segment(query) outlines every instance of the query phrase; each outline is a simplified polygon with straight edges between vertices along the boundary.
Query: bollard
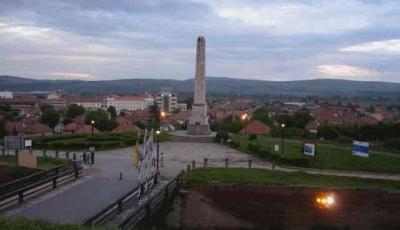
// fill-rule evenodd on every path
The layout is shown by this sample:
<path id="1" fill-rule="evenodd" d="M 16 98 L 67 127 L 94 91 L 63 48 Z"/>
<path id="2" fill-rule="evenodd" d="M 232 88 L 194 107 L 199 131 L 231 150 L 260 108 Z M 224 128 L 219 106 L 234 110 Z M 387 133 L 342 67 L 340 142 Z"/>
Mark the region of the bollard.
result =
<path id="1" fill-rule="evenodd" d="M 161 168 L 165 167 L 164 166 L 164 160 L 163 155 L 164 155 L 162 151 L 161 156 Z"/>
<path id="2" fill-rule="evenodd" d="M 119 175 L 119 180 L 122 180 L 123 179 L 123 175 L 121 171 Z"/>
<path id="3" fill-rule="evenodd" d="M 191 171 L 191 167 L 190 164 L 187 164 L 187 172 L 190 172 Z"/>
<path id="4" fill-rule="evenodd" d="M 45 149 L 44 148 L 42 153 L 44 158 L 45 157 L 47 156 L 47 153 Z"/>
<path id="5" fill-rule="evenodd" d="M 69 151 L 66 151 L 65 155 L 67 160 L 68 158 L 69 160 Z"/>
<path id="6" fill-rule="evenodd" d="M 123 203 L 121 198 L 119 201 L 118 199 L 118 211 L 121 212 L 123 211 Z"/>
<path id="7" fill-rule="evenodd" d="M 55 152 L 55 158 L 59 158 L 59 151 L 57 149 Z"/>
<path id="8" fill-rule="evenodd" d="M 76 153 L 73 153 L 73 160 L 76 160 Z"/>
<path id="9" fill-rule="evenodd" d="M 252 167 L 252 160 L 250 158 L 248 161 L 248 168 L 251 169 Z"/>
<path id="10" fill-rule="evenodd" d="M 192 170 L 194 170 L 196 166 L 196 163 L 194 159 L 192 162 Z"/>
<path id="11" fill-rule="evenodd" d="M 225 168 L 229 168 L 229 158 L 225 158 Z"/>
<path id="12" fill-rule="evenodd" d="M 275 170 L 275 166 L 276 168 L 275 162 L 272 162 L 272 170 Z"/>
<path id="13" fill-rule="evenodd" d="M 206 168 L 208 163 L 208 159 L 206 158 L 204 158 L 204 162 L 203 167 Z"/>

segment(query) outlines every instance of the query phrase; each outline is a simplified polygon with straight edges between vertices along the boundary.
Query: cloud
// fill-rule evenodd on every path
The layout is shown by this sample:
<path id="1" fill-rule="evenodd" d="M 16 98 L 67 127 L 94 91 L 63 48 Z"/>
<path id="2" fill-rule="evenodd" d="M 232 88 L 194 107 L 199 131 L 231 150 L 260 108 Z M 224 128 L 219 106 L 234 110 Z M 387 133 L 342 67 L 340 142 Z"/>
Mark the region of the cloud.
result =
<path id="1" fill-rule="evenodd" d="M 368 42 L 343 48 L 339 51 L 344 52 L 348 52 L 373 53 L 396 53 L 396 54 L 400 53 L 400 39 L 389 39 L 391 40 L 387 40 Z"/>
<path id="2" fill-rule="evenodd" d="M 43 73 L 43 75 L 45 75 L 49 76 L 49 78 L 53 79 L 57 79 L 74 80 L 92 80 L 96 77 L 92 75 L 86 73 L 68 72 L 51 72 L 47 73 Z"/>
<path id="3" fill-rule="evenodd" d="M 378 72 L 374 70 L 361 67 L 346 65 L 321 65 L 317 67 L 317 71 L 325 77 L 342 79 L 343 78 L 351 80 L 369 80 L 376 79 L 376 78 L 379 74 Z"/>
<path id="4" fill-rule="evenodd" d="M 373 18 L 380 12 L 374 6 L 357 1 L 342 1 L 320 1 L 311 3 L 299 2 L 287 2 L 281 3 L 271 2 L 267 4 L 243 5 L 239 4 L 215 5 L 215 11 L 218 16 L 229 20 L 244 27 L 251 27 L 262 28 L 267 32 L 277 35 L 308 34 L 329 34 L 342 33 L 348 31 L 359 30 L 367 28 L 371 26 Z"/>

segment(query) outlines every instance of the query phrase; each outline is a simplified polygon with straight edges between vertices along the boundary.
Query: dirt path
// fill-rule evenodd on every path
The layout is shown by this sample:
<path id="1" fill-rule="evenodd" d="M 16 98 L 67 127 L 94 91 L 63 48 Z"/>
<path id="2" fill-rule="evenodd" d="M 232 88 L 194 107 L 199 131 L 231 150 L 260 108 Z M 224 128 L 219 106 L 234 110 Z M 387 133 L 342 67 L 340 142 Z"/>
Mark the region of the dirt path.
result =
<path id="1" fill-rule="evenodd" d="M 273 229 L 348 229 L 352 230 L 385 229 L 400 229 L 400 223 L 400 193 L 388 193 L 380 191 L 366 190 L 359 191 L 353 190 L 313 188 L 258 187 L 230 186 L 220 186 L 216 187 L 207 187 L 191 189 L 186 198 L 183 213 L 183 223 L 189 227 L 203 229 L 207 228 L 230 229 L 234 228 L 249 229 L 255 227 Z M 328 209 L 322 209 L 316 205 L 315 199 L 319 194 L 330 193 L 335 194 L 335 205 Z"/>

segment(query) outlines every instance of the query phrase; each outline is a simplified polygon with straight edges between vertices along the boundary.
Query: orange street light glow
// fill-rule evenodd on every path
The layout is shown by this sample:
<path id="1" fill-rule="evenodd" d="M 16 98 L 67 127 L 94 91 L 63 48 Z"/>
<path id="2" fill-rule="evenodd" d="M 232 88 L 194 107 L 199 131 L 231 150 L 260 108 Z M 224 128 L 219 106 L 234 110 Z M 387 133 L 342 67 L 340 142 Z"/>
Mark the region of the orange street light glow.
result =
<path id="1" fill-rule="evenodd" d="M 242 115 L 241 118 L 242 120 L 246 120 L 246 119 L 248 115 L 246 113 Z"/>
<path id="2" fill-rule="evenodd" d="M 315 201 L 318 206 L 318 207 L 323 208 L 328 208 L 332 207 L 335 203 L 335 198 L 333 194 L 325 194 L 327 195 L 318 196 Z"/>
<path id="3" fill-rule="evenodd" d="M 163 111 L 161 111 L 161 117 L 165 117 L 166 113 Z"/>

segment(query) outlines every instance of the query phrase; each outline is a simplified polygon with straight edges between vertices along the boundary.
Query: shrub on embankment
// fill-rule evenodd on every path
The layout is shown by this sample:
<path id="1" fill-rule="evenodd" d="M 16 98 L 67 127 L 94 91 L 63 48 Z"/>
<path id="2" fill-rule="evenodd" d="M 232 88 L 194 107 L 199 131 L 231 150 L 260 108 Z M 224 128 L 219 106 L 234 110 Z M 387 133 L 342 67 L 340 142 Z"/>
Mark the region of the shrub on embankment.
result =
<path id="1" fill-rule="evenodd" d="M 79 225 L 67 225 L 55 224 L 51 224 L 45 221 L 39 220 L 18 219 L 2 218 L 4 217 L 0 218 L 0 229 L 9 230 L 32 230 L 30 229 L 39 230 L 117 230 L 116 228 L 106 227 L 86 227 Z"/>
<path id="2" fill-rule="evenodd" d="M 209 168 L 205 169 L 201 168 L 192 171 L 183 175 L 183 180 L 186 187 L 191 187 L 212 185 L 225 184 L 230 184 L 252 186 L 286 186 L 309 187 L 330 187 L 339 188 L 362 189 L 378 189 L 390 191 L 400 191 L 400 181 L 370 179 L 351 177 L 329 176 L 296 172 L 287 172 L 257 169 L 235 168 Z"/>

